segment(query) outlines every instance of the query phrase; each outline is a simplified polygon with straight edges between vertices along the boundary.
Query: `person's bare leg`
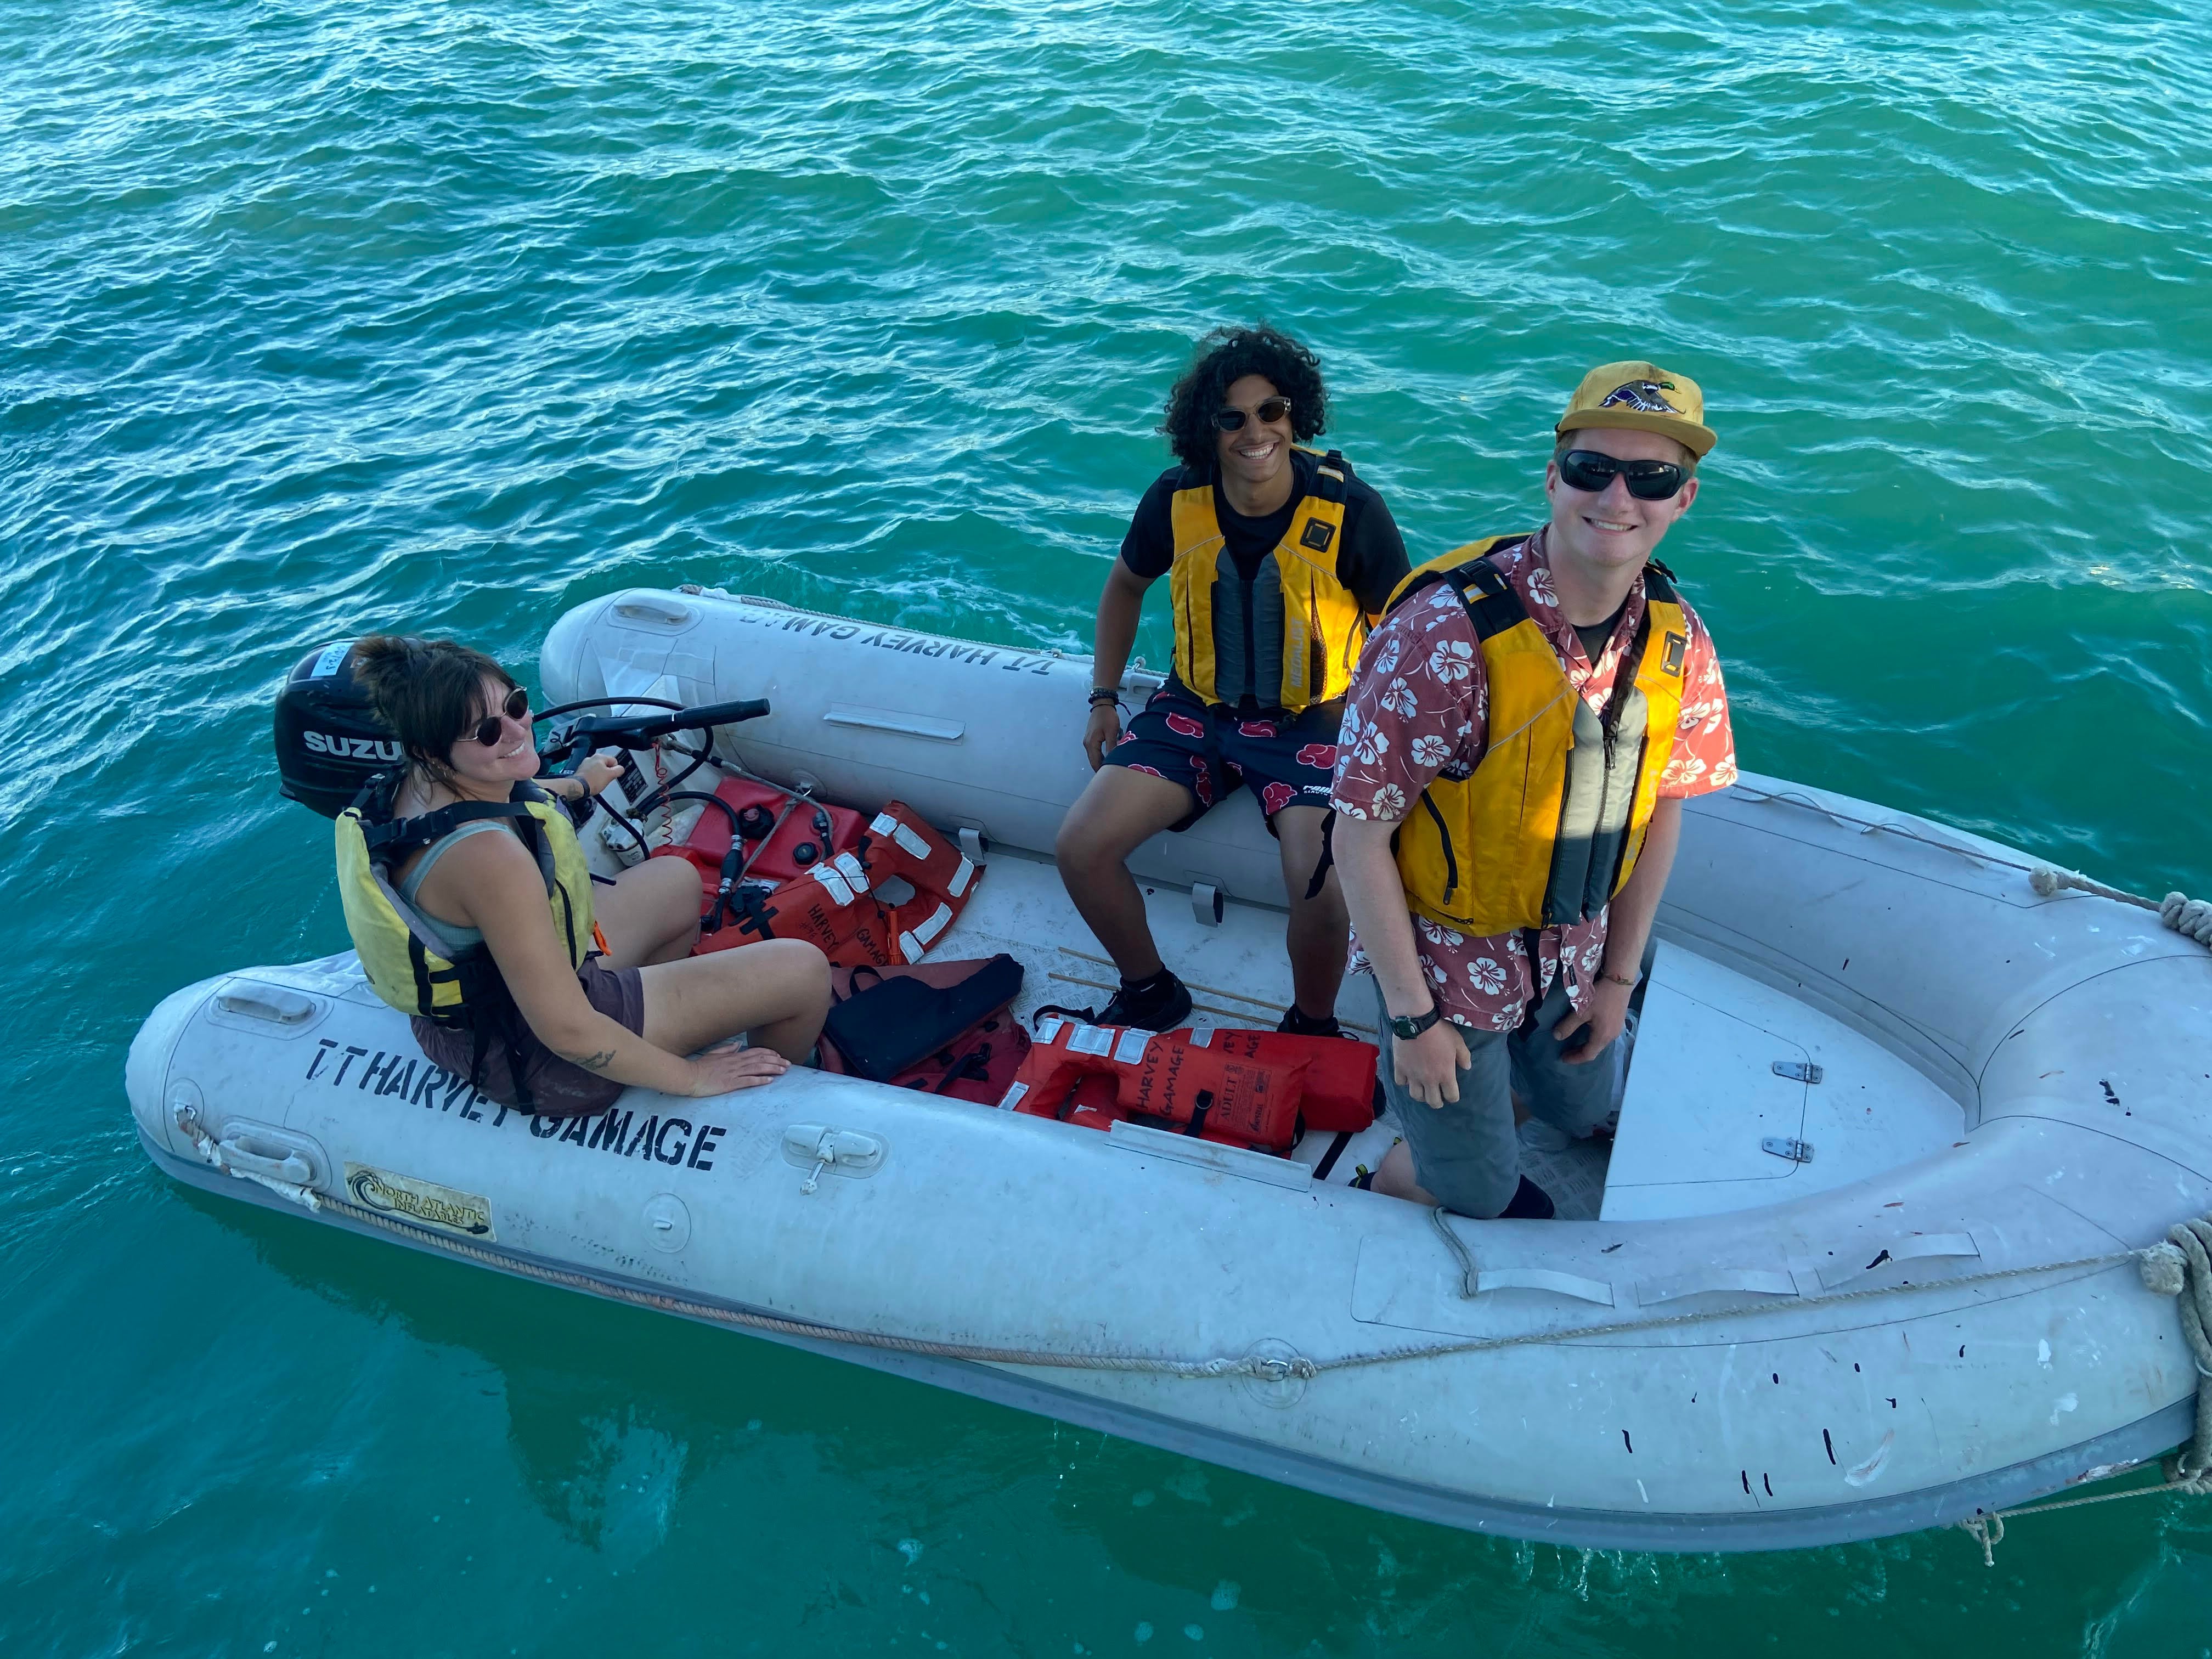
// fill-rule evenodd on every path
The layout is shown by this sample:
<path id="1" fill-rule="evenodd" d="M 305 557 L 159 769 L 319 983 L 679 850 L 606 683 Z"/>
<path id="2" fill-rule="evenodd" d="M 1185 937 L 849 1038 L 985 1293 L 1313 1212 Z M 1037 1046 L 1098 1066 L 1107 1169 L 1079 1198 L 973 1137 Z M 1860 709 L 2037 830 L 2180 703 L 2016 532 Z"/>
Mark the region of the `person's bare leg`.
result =
<path id="1" fill-rule="evenodd" d="M 608 945 L 607 964 L 617 968 L 667 963 L 688 957 L 698 937 L 702 890 L 697 870 L 687 859 L 649 858 L 619 874 L 613 887 L 594 886 L 593 913 Z"/>
<path id="2" fill-rule="evenodd" d="M 1402 1139 L 1394 1144 L 1376 1170 L 1369 1189 L 1377 1193 L 1433 1206 L 1439 1201 L 1417 1182 L 1410 1150 Z"/>
<path id="3" fill-rule="evenodd" d="M 1146 920 L 1142 893 L 1123 861 L 1141 842 L 1183 818 L 1196 805 L 1191 791 L 1179 784 L 1122 766 L 1102 767 L 1065 817 L 1054 846 L 1057 867 L 1072 901 L 1124 979 L 1137 980 L 1158 973 L 1163 966 Z"/>
<path id="4" fill-rule="evenodd" d="M 1310 900 L 1305 896 L 1321 854 L 1327 811 L 1318 806 L 1292 805 L 1277 813 L 1273 821 L 1279 838 L 1283 875 L 1289 896 L 1286 948 L 1291 964 L 1296 1007 L 1310 1020 L 1324 1021 L 1333 1018 L 1346 965 L 1349 933 L 1348 915 L 1333 866 L 1321 891 Z"/>
<path id="5" fill-rule="evenodd" d="M 646 1005 L 643 1037 L 674 1054 L 688 1055 L 744 1031 L 753 1043 L 770 1048 L 797 1063 L 810 1056 L 830 1004 L 830 966 L 819 949 L 800 939 L 773 939 L 700 957 L 642 967 Z"/>

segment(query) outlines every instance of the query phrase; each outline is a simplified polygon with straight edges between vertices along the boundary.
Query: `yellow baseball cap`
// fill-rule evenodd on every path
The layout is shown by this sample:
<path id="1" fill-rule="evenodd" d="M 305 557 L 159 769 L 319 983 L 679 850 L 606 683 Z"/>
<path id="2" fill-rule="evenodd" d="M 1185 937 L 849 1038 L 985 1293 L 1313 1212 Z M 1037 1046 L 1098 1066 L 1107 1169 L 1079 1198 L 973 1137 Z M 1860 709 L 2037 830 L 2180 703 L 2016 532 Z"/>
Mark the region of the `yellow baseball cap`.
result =
<path id="1" fill-rule="evenodd" d="M 1554 432 L 1558 435 L 1593 427 L 1651 431 L 1674 438 L 1701 459 L 1717 445 L 1717 434 L 1704 424 L 1703 392 L 1694 380 L 1645 361 L 1623 361 L 1601 365 L 1583 377 Z"/>

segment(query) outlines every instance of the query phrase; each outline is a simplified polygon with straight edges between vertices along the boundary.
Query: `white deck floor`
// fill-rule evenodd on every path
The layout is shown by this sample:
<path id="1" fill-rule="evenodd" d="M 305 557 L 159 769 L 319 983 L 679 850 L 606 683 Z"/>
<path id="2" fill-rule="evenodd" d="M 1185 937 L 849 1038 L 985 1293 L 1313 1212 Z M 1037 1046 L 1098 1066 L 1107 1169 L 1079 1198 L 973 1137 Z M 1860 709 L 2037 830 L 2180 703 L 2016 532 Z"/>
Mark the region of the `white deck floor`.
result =
<path id="1" fill-rule="evenodd" d="M 1661 945 L 1647 993 L 1613 1148 L 1583 1143 L 1557 1152 L 1524 1148 L 1524 1164 L 1569 1217 L 1655 1220 L 1750 1209 L 1848 1183 L 1934 1151 L 1964 1133 L 1959 1106 L 1915 1070 L 1870 1039 L 1780 992 L 1674 945 Z M 1028 854 L 999 851 L 965 915 L 933 955 L 951 958 L 1009 953 L 1024 964 L 1026 982 L 1017 1009 L 1025 1016 L 1045 1003 L 1097 1007 L 1110 995 L 1116 976 L 1076 914 L 1050 862 Z M 1194 989 L 1197 1020 L 1272 1029 L 1291 997 L 1280 910 L 1231 901 L 1218 927 L 1199 922 L 1186 890 L 1147 884 L 1147 910 L 1164 957 Z M 1328 1181 L 1339 1184 L 1377 1163 L 1396 1136 L 1389 1119 L 1339 1147 L 1334 1135 L 1309 1134 L 1293 1155 L 1311 1168 L 1329 1161 Z M 1368 980 L 1347 978 L 1338 1009 L 1346 1027 L 1372 1042 L 1376 1015 Z M 1768 1137 L 1808 1142 L 1812 1161 L 1795 1164 L 1761 1148 Z M 1777 1075 L 1775 1063 L 1820 1067 L 1817 1085 Z"/>

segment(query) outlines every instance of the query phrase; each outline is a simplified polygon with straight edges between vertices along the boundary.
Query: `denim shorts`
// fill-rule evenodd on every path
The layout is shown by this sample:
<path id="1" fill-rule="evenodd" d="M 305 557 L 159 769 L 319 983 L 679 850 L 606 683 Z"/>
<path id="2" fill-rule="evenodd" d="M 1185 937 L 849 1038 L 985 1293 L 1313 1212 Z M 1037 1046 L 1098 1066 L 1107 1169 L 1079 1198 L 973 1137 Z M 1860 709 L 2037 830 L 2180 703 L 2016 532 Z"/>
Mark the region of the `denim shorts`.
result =
<path id="1" fill-rule="evenodd" d="M 1379 988 L 1381 1080 L 1412 1158 L 1418 1182 L 1447 1208 L 1479 1219 L 1495 1217 L 1512 1200 L 1521 1176 L 1520 1145 L 1514 1120 L 1512 1094 L 1518 1091 L 1532 1115 L 1576 1137 L 1585 1136 L 1613 1110 L 1620 1065 L 1620 1038 L 1589 1063 L 1569 1064 L 1561 1058 L 1565 1048 L 1582 1040 L 1579 1030 L 1564 1046 L 1551 1033 L 1571 1009 L 1563 979 L 1556 979 L 1544 998 L 1530 1010 L 1518 1030 L 1511 1032 L 1459 1030 L 1468 1048 L 1468 1063 L 1457 1073 L 1458 1101 L 1437 1109 L 1412 1099 L 1395 1080 L 1389 1018 Z"/>

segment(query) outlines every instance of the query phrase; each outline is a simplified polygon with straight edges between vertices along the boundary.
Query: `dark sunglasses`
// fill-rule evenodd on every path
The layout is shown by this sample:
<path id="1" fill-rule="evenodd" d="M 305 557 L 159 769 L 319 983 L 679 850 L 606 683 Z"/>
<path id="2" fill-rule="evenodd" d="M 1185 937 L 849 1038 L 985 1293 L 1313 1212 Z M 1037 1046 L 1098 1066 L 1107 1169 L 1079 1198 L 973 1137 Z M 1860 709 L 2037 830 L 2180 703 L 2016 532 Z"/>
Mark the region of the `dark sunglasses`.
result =
<path id="1" fill-rule="evenodd" d="M 1286 417 L 1291 407 L 1291 400 L 1285 397 L 1278 395 L 1262 399 L 1252 412 L 1262 424 L 1279 422 Z M 1218 410 L 1213 418 L 1215 425 L 1223 433 L 1233 433 L 1240 430 L 1246 425 L 1247 412 L 1240 409 L 1229 407 Z"/>
<path id="2" fill-rule="evenodd" d="M 526 721 L 530 709 L 527 691 L 519 686 L 511 690 L 501 706 L 501 714 L 486 717 L 479 721 L 465 736 L 488 748 L 497 746 L 503 732 L 503 719 L 519 721 Z"/>
<path id="3" fill-rule="evenodd" d="M 1559 456 L 1556 463 L 1563 481 L 1577 490 L 1591 494 L 1605 491 L 1616 476 L 1623 477 L 1629 495 L 1636 499 L 1654 501 L 1671 499 L 1680 492 L 1691 476 L 1691 469 L 1682 465 L 1649 459 L 1624 460 L 1597 452 L 1574 450 Z"/>

